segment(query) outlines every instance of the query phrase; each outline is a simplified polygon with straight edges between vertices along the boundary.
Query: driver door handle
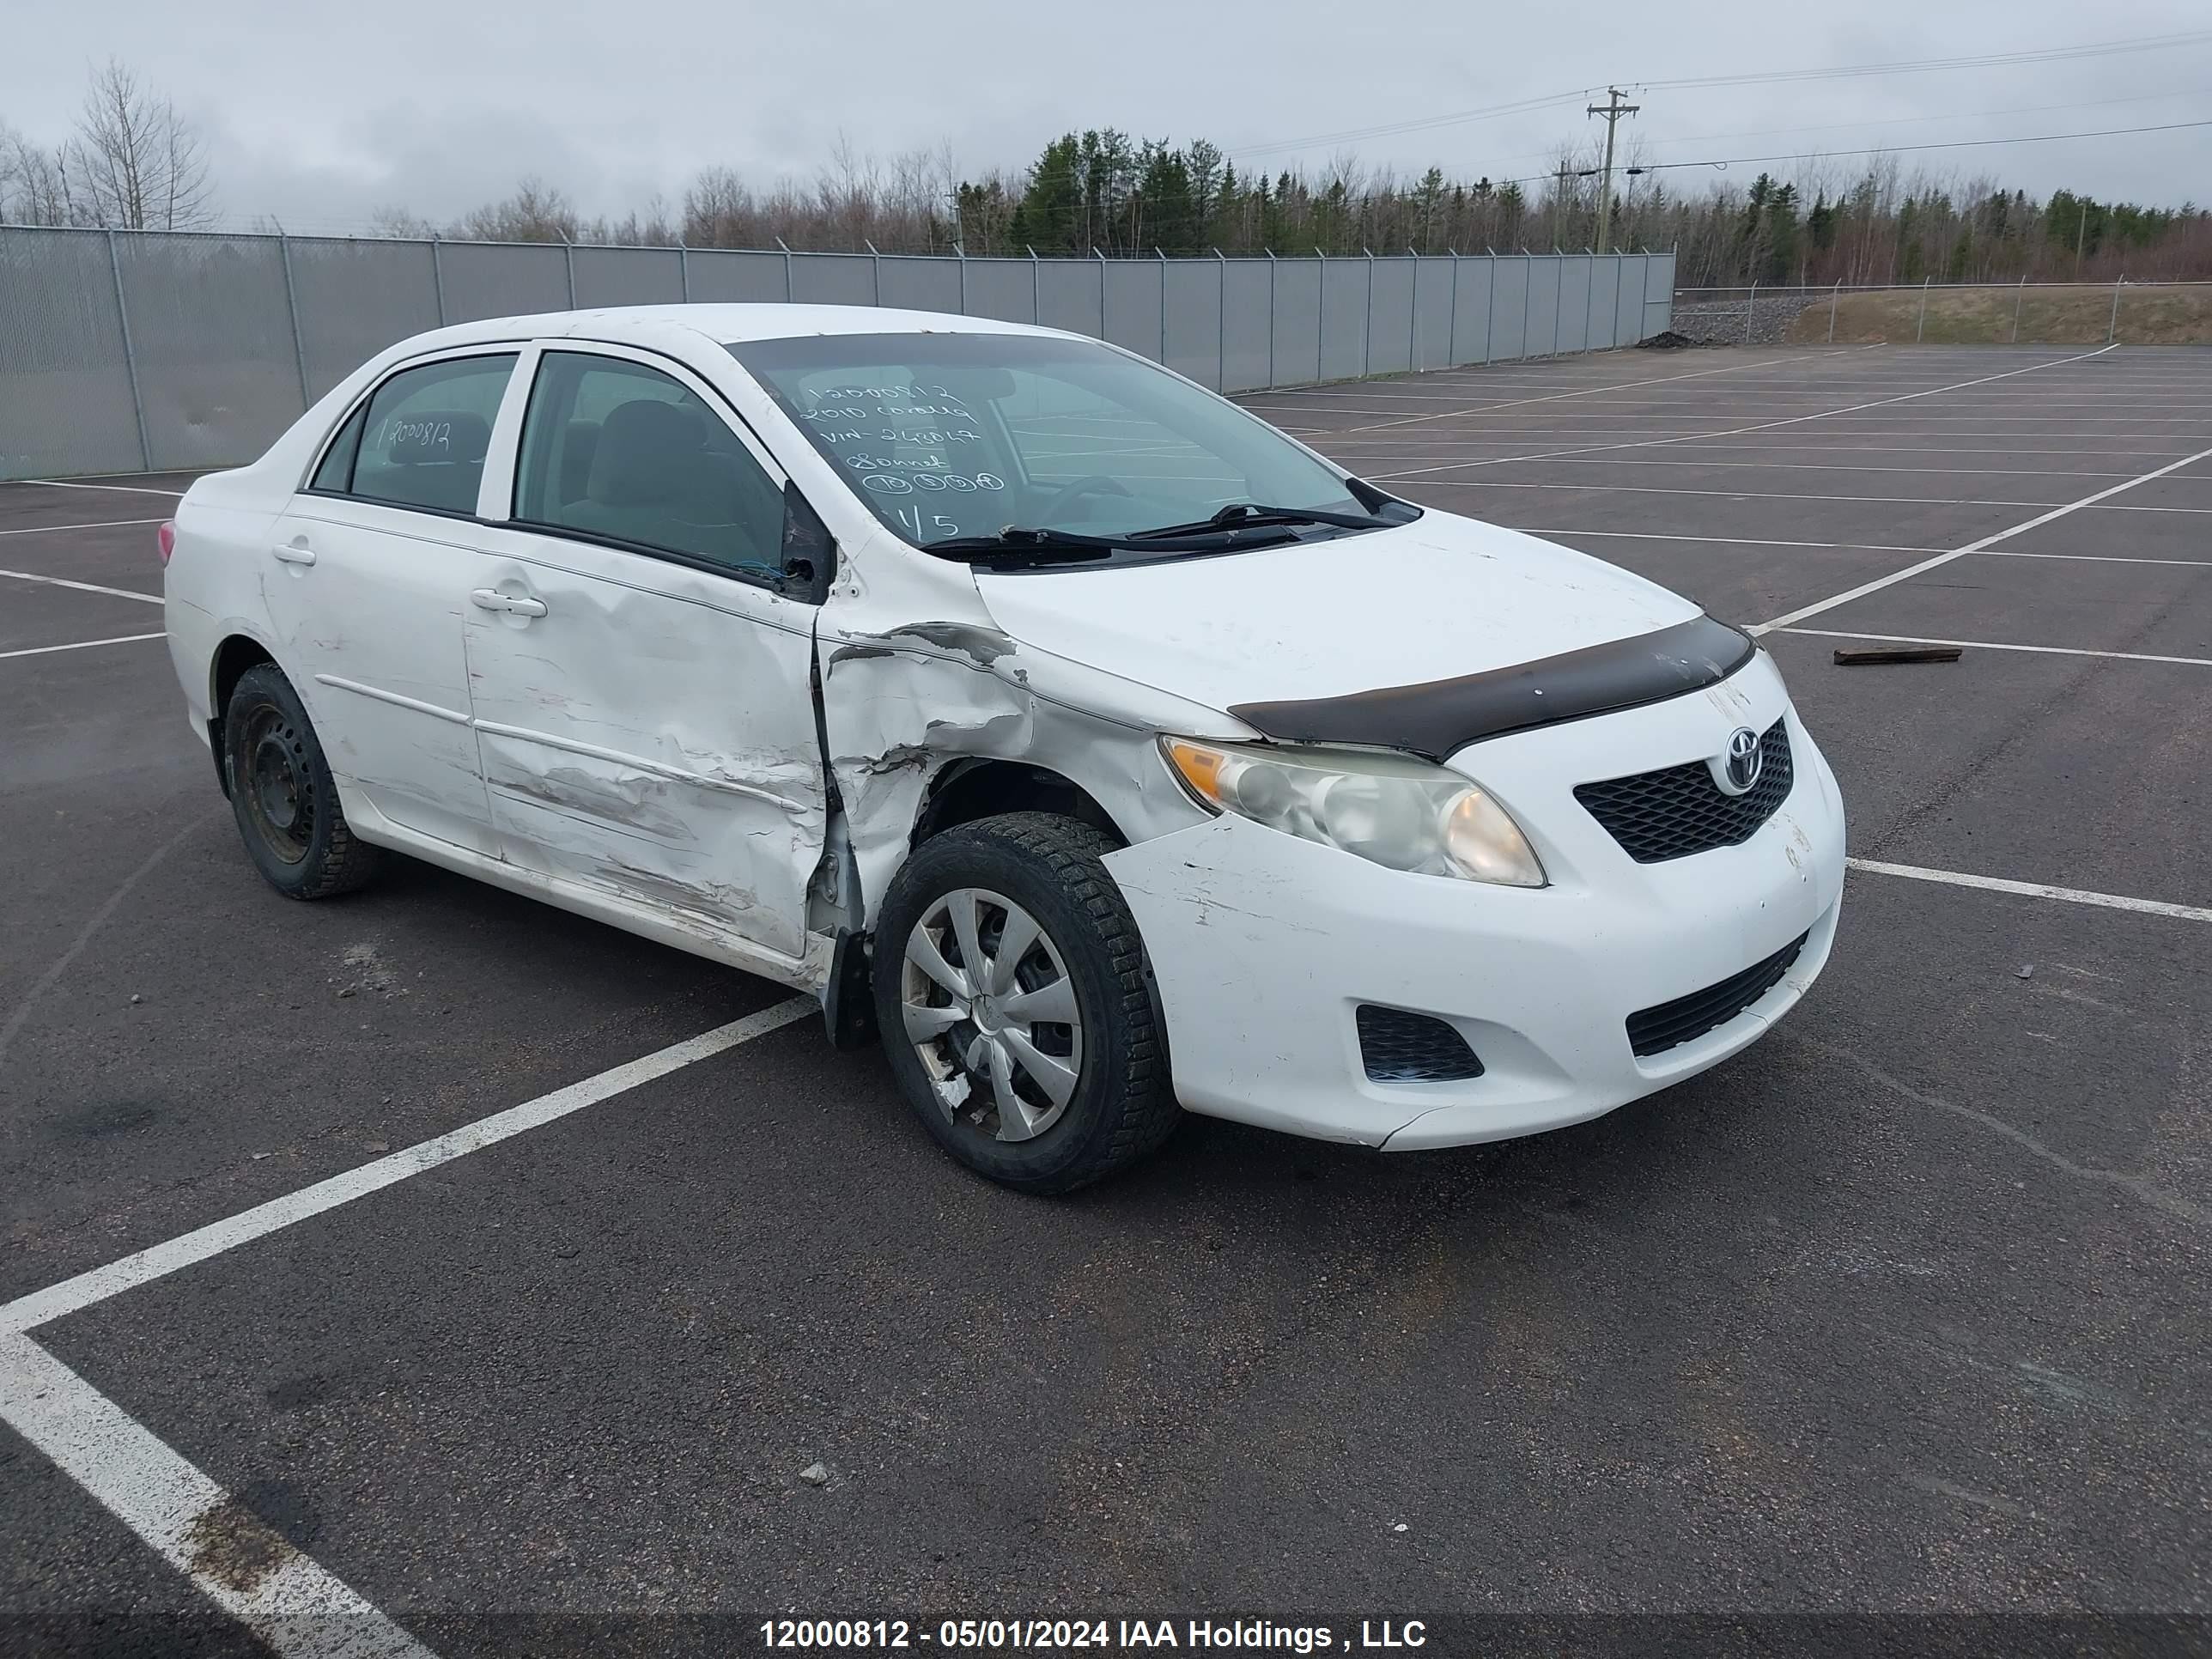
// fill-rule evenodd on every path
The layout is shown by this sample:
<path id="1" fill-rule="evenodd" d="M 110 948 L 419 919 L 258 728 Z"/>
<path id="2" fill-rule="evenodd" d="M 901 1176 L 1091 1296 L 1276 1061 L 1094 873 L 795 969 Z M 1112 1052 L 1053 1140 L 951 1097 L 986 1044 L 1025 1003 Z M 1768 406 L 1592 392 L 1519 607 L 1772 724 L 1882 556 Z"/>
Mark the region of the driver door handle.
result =
<path id="1" fill-rule="evenodd" d="M 510 613 L 527 617 L 541 617 L 548 614 L 548 608 L 543 601 L 532 598 L 509 596 L 489 588 L 472 590 L 470 598 L 475 605 L 485 611 Z"/>
<path id="2" fill-rule="evenodd" d="M 316 556 L 311 548 L 300 544 L 275 544 L 270 550 L 273 556 L 281 562 L 304 566 L 313 566 L 316 562 Z"/>

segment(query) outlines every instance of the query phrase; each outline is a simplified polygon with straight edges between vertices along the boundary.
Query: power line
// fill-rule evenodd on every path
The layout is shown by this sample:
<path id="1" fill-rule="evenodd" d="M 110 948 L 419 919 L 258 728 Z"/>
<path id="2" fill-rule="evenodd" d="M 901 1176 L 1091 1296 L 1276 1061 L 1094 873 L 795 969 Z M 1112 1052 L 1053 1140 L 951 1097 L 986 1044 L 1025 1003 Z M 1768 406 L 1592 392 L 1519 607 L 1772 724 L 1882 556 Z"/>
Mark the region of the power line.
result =
<path id="1" fill-rule="evenodd" d="M 1579 88 L 1572 90 L 1493 106 L 1364 128 L 1345 130 L 1274 143 L 1229 148 L 1224 153 L 1232 157 L 1260 155 L 1390 136 L 1439 126 L 1527 112 L 1579 100 L 1591 94 L 1593 88 Z"/>
<path id="2" fill-rule="evenodd" d="M 2065 47 L 1931 59 L 1694 77 L 1639 83 L 1652 89 L 1674 89 L 1844 78 L 1893 74 L 1931 72 L 1968 68 L 2002 67 L 2069 60 L 2152 50 L 2167 50 L 2212 41 L 2212 30 L 2200 30 Z"/>
<path id="3" fill-rule="evenodd" d="M 1634 171 L 1647 172 L 1692 167 L 1723 167 L 1734 165 L 1802 160 L 1813 157 L 1841 157 L 2052 142 L 2212 127 L 2210 119 L 2076 133 L 2034 135 L 1839 150 L 1801 150 L 1785 154 L 1694 161 L 1647 163 Z"/>
<path id="4" fill-rule="evenodd" d="M 1715 133 L 1687 134 L 1669 142 L 1676 145 L 1767 137 L 1791 137 L 1805 133 L 1828 131 L 1858 131 L 1875 127 L 1925 124 L 1940 121 L 1984 118 L 2016 113 L 2053 112 L 2203 96 L 2200 88 L 2099 100 L 1973 111 L 1946 111 L 1937 114 Z M 1525 152 L 1505 160 L 1535 159 L 1549 151 Z"/>
<path id="5" fill-rule="evenodd" d="M 1633 85 L 1646 90 L 1724 87 L 2028 65 L 2148 51 L 2170 51 L 2212 42 L 2212 30 L 2199 30 L 2065 46 L 1919 60 L 1756 71 L 1717 76 L 1636 82 Z M 1516 102 L 1316 134 L 1292 139 L 1231 148 L 1225 153 L 1232 156 L 1261 155 L 1378 138 L 1534 111 L 1593 96 L 1596 88 L 1583 88 Z"/>

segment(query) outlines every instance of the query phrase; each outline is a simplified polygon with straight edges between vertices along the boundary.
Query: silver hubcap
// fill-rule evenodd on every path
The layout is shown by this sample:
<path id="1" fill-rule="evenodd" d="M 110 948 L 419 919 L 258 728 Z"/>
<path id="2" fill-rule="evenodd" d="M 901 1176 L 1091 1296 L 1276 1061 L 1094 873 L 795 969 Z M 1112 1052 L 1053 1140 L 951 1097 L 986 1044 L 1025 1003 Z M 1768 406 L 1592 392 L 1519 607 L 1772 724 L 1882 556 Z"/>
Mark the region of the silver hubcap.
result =
<path id="1" fill-rule="evenodd" d="M 900 997 L 905 1029 L 948 1121 L 1002 1141 L 1023 1141 L 1042 1133 L 1059 1120 L 1074 1091 L 1082 1065 L 1083 1030 L 1073 987 L 1057 949 L 1033 916 L 1008 899 L 987 890 L 961 888 L 938 898 L 915 925 L 906 943 Z"/>

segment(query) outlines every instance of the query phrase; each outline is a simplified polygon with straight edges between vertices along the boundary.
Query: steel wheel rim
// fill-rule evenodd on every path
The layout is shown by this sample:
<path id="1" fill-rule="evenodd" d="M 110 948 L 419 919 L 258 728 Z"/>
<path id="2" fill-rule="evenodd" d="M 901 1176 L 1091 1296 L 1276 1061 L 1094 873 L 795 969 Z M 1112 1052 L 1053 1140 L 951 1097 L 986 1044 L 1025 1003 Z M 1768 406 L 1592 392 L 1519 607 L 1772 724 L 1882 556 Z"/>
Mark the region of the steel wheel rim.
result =
<path id="1" fill-rule="evenodd" d="M 283 862 L 295 865 L 305 860 L 312 843 L 317 805 L 305 740 L 278 709 L 258 709 L 249 720 L 241 749 L 243 775 L 233 786 L 243 792 L 248 811 L 265 846 Z"/>
<path id="2" fill-rule="evenodd" d="M 906 1036 L 923 1068 L 937 1104 L 950 1123 L 1004 1143 L 1024 1142 L 1048 1131 L 1063 1115 L 1081 1077 L 1085 1036 L 1075 988 L 1061 954 L 1040 922 L 1023 907 L 989 890 L 961 887 L 933 900 L 908 935 L 901 973 L 901 1012 Z"/>

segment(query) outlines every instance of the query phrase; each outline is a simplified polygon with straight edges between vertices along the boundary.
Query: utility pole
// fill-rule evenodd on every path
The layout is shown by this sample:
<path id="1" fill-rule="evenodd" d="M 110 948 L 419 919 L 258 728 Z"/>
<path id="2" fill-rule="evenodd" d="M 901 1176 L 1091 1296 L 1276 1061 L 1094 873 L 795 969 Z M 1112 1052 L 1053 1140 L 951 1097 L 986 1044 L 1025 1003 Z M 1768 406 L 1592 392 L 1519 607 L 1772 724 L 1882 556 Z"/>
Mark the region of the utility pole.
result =
<path id="1" fill-rule="evenodd" d="M 1608 104 L 1586 106 L 1589 114 L 1603 116 L 1608 123 L 1601 188 L 1595 251 L 1599 254 L 1607 252 L 1617 122 L 1622 116 L 1638 112 L 1641 106 L 1623 102 L 1623 94 L 1616 88 L 1608 87 Z"/>

